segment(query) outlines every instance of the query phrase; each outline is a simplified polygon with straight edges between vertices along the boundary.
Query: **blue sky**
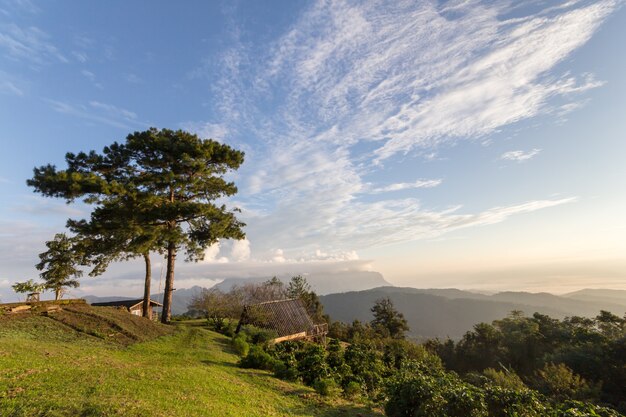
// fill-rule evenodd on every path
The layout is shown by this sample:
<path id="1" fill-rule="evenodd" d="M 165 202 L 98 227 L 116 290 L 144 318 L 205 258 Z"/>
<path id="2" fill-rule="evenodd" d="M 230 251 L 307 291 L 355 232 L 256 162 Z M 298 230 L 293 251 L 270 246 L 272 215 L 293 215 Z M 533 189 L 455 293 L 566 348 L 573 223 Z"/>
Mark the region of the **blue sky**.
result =
<path id="1" fill-rule="evenodd" d="M 150 126 L 187 129 L 246 151 L 245 166 L 233 176 L 241 191 L 229 204 L 240 207 L 248 228 L 245 242 L 223 242 L 207 251 L 206 262 L 179 266 L 179 288 L 226 277 L 340 270 L 376 270 L 398 286 L 565 291 L 586 287 L 626 288 L 625 164 L 626 58 L 623 50 L 626 28 L 623 1 L 303 2 L 80 2 L 0 0 L 0 114 L 2 151 L 0 155 L 0 298 L 9 299 L 12 282 L 36 277 L 35 262 L 44 242 L 63 229 L 66 217 L 84 217 L 90 208 L 41 198 L 24 185 L 34 166 L 51 163 L 62 166 L 65 152 L 96 149 Z M 85 278 L 77 294 L 140 293 L 141 264 L 117 264 L 100 279 Z"/>

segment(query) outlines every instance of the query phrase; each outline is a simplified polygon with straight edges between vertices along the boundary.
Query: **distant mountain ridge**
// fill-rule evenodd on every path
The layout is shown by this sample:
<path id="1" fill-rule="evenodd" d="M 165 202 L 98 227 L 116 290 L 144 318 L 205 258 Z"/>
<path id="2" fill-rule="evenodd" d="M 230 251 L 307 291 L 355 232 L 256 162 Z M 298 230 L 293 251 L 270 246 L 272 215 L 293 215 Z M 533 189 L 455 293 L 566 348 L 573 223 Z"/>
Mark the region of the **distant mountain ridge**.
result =
<path id="1" fill-rule="evenodd" d="M 319 273 L 306 275 L 307 280 L 314 291 L 319 294 L 327 294 L 331 292 L 357 291 L 384 286 L 392 285 L 386 281 L 380 273 L 368 271 L 341 271 L 343 272 L 325 273 Z M 202 291 L 203 287 L 197 286 L 187 289 L 178 289 L 173 292 L 172 301 L 172 314 L 179 315 L 186 313 L 188 310 L 188 306 L 194 296 Z M 242 278 L 229 278 L 214 286 L 223 291 L 229 291 L 233 286 L 248 283 L 259 283 L 272 279 L 271 275 L 266 277 Z M 110 296 L 106 297 L 88 296 L 83 297 L 90 303 L 99 302 L 106 302 L 131 299 L 136 298 L 142 298 L 140 294 L 136 297 L 122 297 Z M 161 303 L 163 299 L 163 293 L 152 294 L 151 298 Z M 286 284 L 291 279 L 292 275 L 279 275 L 278 278 Z"/>
<path id="2" fill-rule="evenodd" d="M 606 303 L 612 303 L 626 307 L 626 290 L 590 289 L 585 289 L 578 291 L 569 293 L 561 296 L 569 299 L 587 301 Z"/>
<path id="3" fill-rule="evenodd" d="M 349 323 L 356 319 L 366 323 L 372 319 L 370 309 L 377 300 L 387 296 L 391 298 L 396 308 L 405 315 L 411 328 L 410 336 L 416 339 L 423 339 L 436 337 L 457 339 L 479 322 L 489 322 L 506 317 L 513 310 L 520 310 L 529 315 L 537 312 L 561 319 L 567 316 L 576 316 L 595 317 L 602 310 L 607 310 L 622 317 L 626 311 L 626 291 L 614 290 L 583 290 L 559 296 L 548 293 L 535 293 L 507 291 L 490 295 L 452 288 L 444 289 L 423 289 L 391 286 L 377 273 L 362 272 L 358 274 L 350 273 L 328 274 L 322 277 L 306 277 L 318 293 L 327 313 L 335 320 Z M 191 299 L 202 291 L 203 287 L 195 286 L 187 289 L 179 289 L 173 292 L 172 314 L 178 315 L 186 313 Z M 271 277 L 250 278 L 229 278 L 216 286 L 226 292 L 235 285 L 241 285 L 247 282 L 263 282 Z M 84 297 L 89 303 L 138 298 L 139 297 L 102 297 L 88 296 Z M 317 289 L 329 290 L 331 281 L 338 288 L 357 288 L 352 290 L 328 294 Z M 150 296 L 155 300 L 161 302 L 163 297 L 163 293 Z M 385 284 L 373 288 L 369 287 L 382 280 Z M 349 277 L 343 284 L 336 282 L 343 277 Z M 290 276 L 278 277 L 286 283 Z M 365 278 L 362 282 L 357 278 Z"/>
<path id="4" fill-rule="evenodd" d="M 366 323 L 372 319 L 371 308 L 378 299 L 389 296 L 398 311 L 402 312 L 407 320 L 410 328 L 410 336 L 416 339 L 436 338 L 459 338 L 476 324 L 482 322 L 489 322 L 506 317 L 512 310 L 520 310 L 529 315 L 537 312 L 561 319 L 567 316 L 576 316 L 595 317 L 602 310 L 608 310 L 622 317 L 626 309 L 626 305 L 601 301 L 587 301 L 545 293 L 503 292 L 492 295 L 486 295 L 455 289 L 423 289 L 396 287 L 382 287 L 363 291 L 327 295 L 320 297 L 325 311 L 332 319 L 349 323 L 356 319 Z"/>
<path id="5" fill-rule="evenodd" d="M 392 285 L 383 278 L 382 274 L 372 271 L 340 271 L 336 272 L 330 272 L 310 274 L 304 275 L 314 292 L 320 295 L 350 291 L 357 291 Z M 228 278 L 216 285 L 216 287 L 224 291 L 229 291 L 233 286 L 248 283 L 260 283 L 268 280 L 272 278 L 270 275 L 265 277 L 243 278 Z M 282 274 L 276 276 L 286 285 L 294 274 Z"/>

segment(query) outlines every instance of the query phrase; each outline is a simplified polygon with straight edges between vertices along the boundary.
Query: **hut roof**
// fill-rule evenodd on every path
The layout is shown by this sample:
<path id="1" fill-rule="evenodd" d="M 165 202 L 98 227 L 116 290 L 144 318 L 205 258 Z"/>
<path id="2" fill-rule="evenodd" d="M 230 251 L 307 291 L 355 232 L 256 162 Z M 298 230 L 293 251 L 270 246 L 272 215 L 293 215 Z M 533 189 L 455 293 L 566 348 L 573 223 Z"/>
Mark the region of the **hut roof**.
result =
<path id="1" fill-rule="evenodd" d="M 272 301 L 256 304 L 246 306 L 242 315 L 241 324 L 249 324 L 276 332 L 278 337 L 286 336 L 304 332 L 308 332 L 314 327 L 314 323 L 308 314 L 304 305 L 300 299 L 288 299 L 284 300 Z"/>
<path id="2" fill-rule="evenodd" d="M 92 303 L 91 306 L 100 306 L 121 307 L 125 307 L 129 309 L 138 305 L 142 303 L 144 299 L 133 299 L 129 300 L 121 300 L 108 302 Z M 150 306 L 155 307 L 160 307 L 163 305 L 153 300 L 150 300 Z"/>

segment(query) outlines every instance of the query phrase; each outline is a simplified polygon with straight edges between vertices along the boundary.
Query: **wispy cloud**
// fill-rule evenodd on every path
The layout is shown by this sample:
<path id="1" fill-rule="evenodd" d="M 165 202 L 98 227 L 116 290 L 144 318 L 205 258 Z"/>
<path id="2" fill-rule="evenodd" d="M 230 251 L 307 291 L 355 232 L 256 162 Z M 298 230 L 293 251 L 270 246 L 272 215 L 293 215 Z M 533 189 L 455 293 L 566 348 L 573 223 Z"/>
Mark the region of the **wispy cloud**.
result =
<path id="1" fill-rule="evenodd" d="M 411 189 L 428 188 L 432 188 L 438 186 L 442 183 L 442 179 L 436 179 L 434 180 L 417 180 L 413 182 L 409 183 L 398 183 L 390 184 L 386 186 L 382 187 L 372 188 L 368 193 L 374 194 Z"/>
<path id="2" fill-rule="evenodd" d="M 0 26 L 0 49 L 4 50 L 5 57 L 12 60 L 28 62 L 32 64 L 41 65 L 56 62 L 68 63 L 67 59 L 50 40 L 50 36 L 40 29 L 34 26 L 23 28 L 13 23 L 8 24 L 4 24 Z"/>
<path id="3" fill-rule="evenodd" d="M 18 96 L 23 96 L 24 94 L 25 93 L 12 82 L 7 80 L 3 80 L 5 81 L 0 81 L 0 91 L 1 93 L 10 94 Z"/>
<path id="4" fill-rule="evenodd" d="M 185 122 L 181 124 L 181 128 L 187 130 L 196 134 L 203 138 L 208 138 L 216 140 L 223 140 L 229 133 L 229 129 L 226 124 L 222 123 L 200 122 Z"/>
<path id="5" fill-rule="evenodd" d="M 601 85 L 591 74 L 571 74 L 557 66 L 584 44 L 620 3 L 607 0 L 572 2 L 526 15 L 507 2 L 460 2 L 445 6 L 424 2 L 321 2 L 311 5 L 291 27 L 265 51 L 250 58 L 252 47 L 237 42 L 217 61 L 208 60 L 190 74 L 194 78 L 222 74 L 210 83 L 217 102 L 213 113 L 226 115 L 221 127 L 236 136 L 245 134 L 254 138 L 259 145 L 247 154 L 247 163 L 241 172 L 242 207 L 253 254 L 265 259 L 275 258 L 277 248 L 285 249 L 282 257 L 296 258 L 321 247 L 330 254 L 435 236 L 460 228 L 495 223 L 516 215 L 567 203 L 574 199 L 537 200 L 522 204 L 511 203 L 478 213 L 460 214 L 461 209 L 435 211 L 417 199 L 393 199 L 392 191 L 439 186 L 441 179 L 375 186 L 365 180 L 399 156 L 437 155 L 441 145 L 455 141 L 482 138 L 507 126 L 579 102 L 581 93 Z"/>
<path id="6" fill-rule="evenodd" d="M 510 151 L 503 153 L 499 159 L 519 162 L 523 162 L 533 158 L 541 152 L 541 149 L 536 149 L 536 148 L 526 152 L 521 150 Z"/>
<path id="7" fill-rule="evenodd" d="M 117 106 L 96 101 L 90 101 L 87 105 L 81 104 L 73 104 L 59 100 L 47 99 L 42 99 L 47 103 L 57 112 L 77 117 L 91 121 L 101 123 L 120 128 L 131 129 L 138 126 L 147 127 L 145 123 L 139 121 L 136 113 L 126 109 Z"/>

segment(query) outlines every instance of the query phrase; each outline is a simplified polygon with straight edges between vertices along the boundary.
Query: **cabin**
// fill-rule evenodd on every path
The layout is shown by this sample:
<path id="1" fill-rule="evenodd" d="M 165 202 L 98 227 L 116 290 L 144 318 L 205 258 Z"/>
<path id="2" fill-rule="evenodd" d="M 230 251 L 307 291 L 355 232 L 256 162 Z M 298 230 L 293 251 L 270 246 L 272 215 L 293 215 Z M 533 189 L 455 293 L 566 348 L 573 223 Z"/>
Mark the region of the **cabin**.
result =
<path id="1" fill-rule="evenodd" d="M 317 340 L 325 343 L 325 337 L 328 331 L 328 327 L 326 323 L 320 324 L 315 324 L 308 313 L 301 299 L 287 299 L 266 302 L 255 304 L 245 306 L 235 333 L 238 333 L 243 325 L 252 325 L 257 327 L 275 332 L 277 337 L 271 341 L 275 343 L 292 340 Z"/>
<path id="2" fill-rule="evenodd" d="M 133 299 L 129 300 L 123 300 L 108 302 L 92 303 L 91 306 L 107 307 L 111 307 L 126 308 L 132 315 L 142 316 L 142 309 L 143 299 Z M 149 318 L 156 318 L 157 316 L 155 310 L 158 307 L 162 307 L 162 304 L 151 299 L 150 302 Z"/>

